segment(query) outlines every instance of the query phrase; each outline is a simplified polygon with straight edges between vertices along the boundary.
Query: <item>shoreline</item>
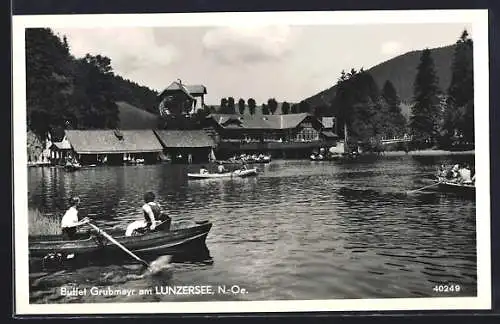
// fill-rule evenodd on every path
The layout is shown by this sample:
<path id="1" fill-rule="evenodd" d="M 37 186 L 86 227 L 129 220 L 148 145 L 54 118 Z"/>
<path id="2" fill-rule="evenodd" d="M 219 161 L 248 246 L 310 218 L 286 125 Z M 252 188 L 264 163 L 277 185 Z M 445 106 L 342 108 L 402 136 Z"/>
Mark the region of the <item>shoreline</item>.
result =
<path id="1" fill-rule="evenodd" d="M 390 151 L 382 152 L 382 154 L 380 155 L 387 156 L 439 156 L 443 156 L 466 155 L 474 155 L 476 150 L 458 151 L 435 150 L 428 149 L 430 150 L 424 150 L 410 151 L 407 153 L 404 151 Z"/>
<path id="2" fill-rule="evenodd" d="M 389 151 L 381 152 L 380 156 L 396 157 L 399 156 L 450 156 L 471 155 L 475 155 L 475 150 L 459 151 L 434 150 L 433 150 L 430 149 L 426 150 L 409 151 L 407 154 L 405 151 Z M 49 163 L 36 163 L 30 164 L 28 163 L 27 167 L 64 167 L 57 165 L 53 165 Z M 272 160 L 298 160 L 296 159 L 286 159 L 276 158 Z M 365 155 L 366 156 L 374 154 L 369 153 L 361 153 L 361 156 Z M 308 160 L 307 158 L 299 159 L 300 160 Z"/>

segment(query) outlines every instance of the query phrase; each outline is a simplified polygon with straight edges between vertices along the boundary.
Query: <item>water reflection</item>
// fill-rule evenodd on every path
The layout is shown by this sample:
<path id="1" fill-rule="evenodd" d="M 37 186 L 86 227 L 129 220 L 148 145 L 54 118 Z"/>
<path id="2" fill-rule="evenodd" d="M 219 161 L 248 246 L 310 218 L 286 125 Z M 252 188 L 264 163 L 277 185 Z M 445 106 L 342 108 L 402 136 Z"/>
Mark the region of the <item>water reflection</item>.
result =
<path id="1" fill-rule="evenodd" d="M 160 203 L 176 222 L 209 218 L 214 225 L 207 238 L 210 258 L 176 267 L 170 283 L 189 284 L 196 282 L 210 284 L 236 284 L 252 288 L 252 294 L 230 298 L 237 300 L 392 297 L 433 296 L 432 283 L 454 282 L 462 285 L 461 297 L 476 295 L 476 259 L 475 200 L 441 193 L 408 194 L 408 190 L 422 187 L 440 163 L 455 163 L 458 159 L 432 157 L 417 158 L 405 157 L 387 157 L 372 161 L 355 161 L 347 163 L 321 163 L 306 161 L 274 161 L 268 166 L 259 166 L 258 177 L 239 179 L 188 180 L 187 174 L 200 166 L 167 165 L 107 167 L 68 173 L 61 169 L 33 169 L 29 171 L 29 204 L 50 213 L 56 213 L 74 191 L 85 198 L 85 209 L 101 221 L 101 225 L 122 227 L 139 216 L 144 190 L 156 191 Z M 187 296 L 184 300 L 202 300 L 206 297 Z M 150 284 L 136 279 L 134 286 Z M 459 157 L 464 161 L 471 161 L 474 157 Z M 162 296 L 158 300 L 172 300 L 172 297 Z M 227 300 L 228 296 L 217 296 L 217 300 Z"/>

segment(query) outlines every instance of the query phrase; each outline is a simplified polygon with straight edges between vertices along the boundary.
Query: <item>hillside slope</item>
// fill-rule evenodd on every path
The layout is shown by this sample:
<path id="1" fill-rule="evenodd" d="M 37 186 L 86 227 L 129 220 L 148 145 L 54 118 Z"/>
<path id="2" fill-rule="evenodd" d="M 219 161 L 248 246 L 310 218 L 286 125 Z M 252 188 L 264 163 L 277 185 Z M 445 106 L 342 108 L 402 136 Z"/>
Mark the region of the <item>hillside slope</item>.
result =
<path id="1" fill-rule="evenodd" d="M 158 126 L 158 122 L 159 116 L 153 114 L 123 101 L 116 102 L 119 109 L 119 129 L 153 129 Z"/>
<path id="2" fill-rule="evenodd" d="M 390 80 L 393 84 L 399 96 L 403 102 L 410 103 L 413 97 L 413 86 L 422 50 L 406 53 L 377 65 L 367 70 L 372 76 L 381 90 L 386 80 Z M 446 91 L 451 81 L 451 67 L 455 45 L 452 45 L 444 47 L 431 49 L 431 55 L 434 60 L 440 87 L 442 91 Z M 305 100 L 312 106 L 328 105 L 334 99 L 336 86 L 334 86 L 310 97 Z M 403 114 L 408 115 L 409 105 L 402 105 Z M 350 70 L 350 67 L 346 67 L 346 71 Z"/>

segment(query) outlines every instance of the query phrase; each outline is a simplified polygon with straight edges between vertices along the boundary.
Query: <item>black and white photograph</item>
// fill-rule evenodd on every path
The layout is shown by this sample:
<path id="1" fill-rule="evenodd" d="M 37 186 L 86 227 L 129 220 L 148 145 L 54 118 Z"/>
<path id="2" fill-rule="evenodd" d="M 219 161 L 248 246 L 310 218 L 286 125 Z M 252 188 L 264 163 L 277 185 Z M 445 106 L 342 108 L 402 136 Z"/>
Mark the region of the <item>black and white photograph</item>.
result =
<path id="1" fill-rule="evenodd" d="M 393 310 L 483 309 L 491 308 L 489 163 L 488 14 L 485 10 L 215 13 L 108 15 L 13 16 L 14 177 L 16 311 L 20 314 L 196 313 Z"/>

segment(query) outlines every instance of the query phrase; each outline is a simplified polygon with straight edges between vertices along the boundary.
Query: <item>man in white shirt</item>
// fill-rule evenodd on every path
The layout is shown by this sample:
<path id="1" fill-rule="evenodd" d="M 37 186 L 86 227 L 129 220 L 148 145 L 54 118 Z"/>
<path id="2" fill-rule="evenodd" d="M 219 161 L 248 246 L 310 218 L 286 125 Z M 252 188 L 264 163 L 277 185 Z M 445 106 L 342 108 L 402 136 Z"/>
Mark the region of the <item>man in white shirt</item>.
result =
<path id="1" fill-rule="evenodd" d="M 79 197 L 71 197 L 71 206 L 66 212 L 63 217 L 61 221 L 61 227 L 63 236 L 65 240 L 71 240 L 75 238 L 77 230 L 77 227 L 85 224 L 89 222 L 89 218 L 85 218 L 81 221 L 78 220 L 78 208 L 80 201 Z"/>

